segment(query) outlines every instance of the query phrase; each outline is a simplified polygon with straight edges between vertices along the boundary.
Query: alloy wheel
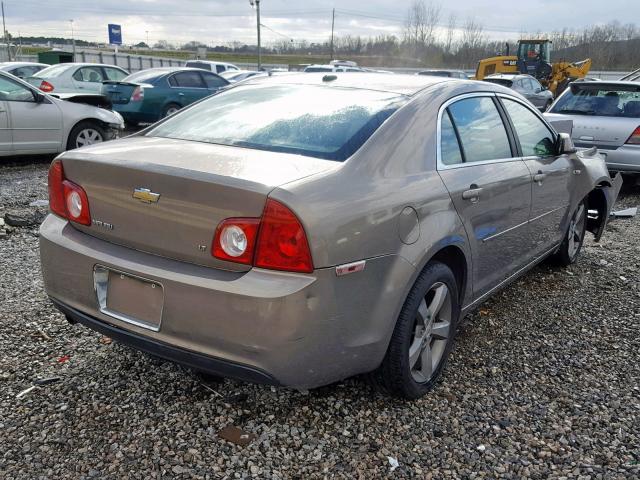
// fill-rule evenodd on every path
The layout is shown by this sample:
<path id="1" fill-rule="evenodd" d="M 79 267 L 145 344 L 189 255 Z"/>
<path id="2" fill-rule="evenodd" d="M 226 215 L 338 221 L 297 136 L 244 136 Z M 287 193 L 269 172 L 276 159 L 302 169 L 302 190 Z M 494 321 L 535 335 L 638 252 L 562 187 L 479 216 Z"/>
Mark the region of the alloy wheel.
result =
<path id="1" fill-rule="evenodd" d="M 579 251 L 584 236 L 586 224 L 584 212 L 585 207 L 584 203 L 581 203 L 571 219 L 567 235 L 567 244 L 568 246 L 567 251 L 569 258 L 573 260 Z"/>
<path id="2" fill-rule="evenodd" d="M 79 132 L 76 138 L 76 148 L 103 142 L 103 138 L 100 132 L 95 129 L 91 128 L 86 128 Z"/>
<path id="3" fill-rule="evenodd" d="M 448 340 L 451 334 L 452 304 L 451 294 L 446 284 L 437 281 L 429 290 L 420 303 L 415 320 L 414 328 L 408 354 L 412 378 L 419 383 L 424 383 L 429 381 L 437 370 L 443 359 Z"/>

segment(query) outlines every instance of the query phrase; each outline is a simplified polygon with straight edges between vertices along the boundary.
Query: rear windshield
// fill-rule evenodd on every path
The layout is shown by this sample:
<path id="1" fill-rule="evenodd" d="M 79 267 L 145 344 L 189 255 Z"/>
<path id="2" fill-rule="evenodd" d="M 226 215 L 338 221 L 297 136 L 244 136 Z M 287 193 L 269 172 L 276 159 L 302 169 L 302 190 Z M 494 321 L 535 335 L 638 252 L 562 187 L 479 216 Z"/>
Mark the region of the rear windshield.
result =
<path id="1" fill-rule="evenodd" d="M 513 81 L 511 80 L 499 78 L 485 78 L 485 81 L 511 88 Z"/>
<path id="2" fill-rule="evenodd" d="M 164 74 L 168 73 L 168 71 L 148 70 L 144 70 L 139 72 L 131 74 L 126 77 L 121 81 L 126 82 L 136 82 L 141 83 L 145 82 L 152 81 Z"/>
<path id="3" fill-rule="evenodd" d="M 309 67 L 305 68 L 304 72 L 310 73 L 323 72 L 330 72 L 334 71 L 333 67 Z"/>
<path id="4" fill-rule="evenodd" d="M 255 85 L 234 88 L 209 98 L 167 120 L 150 131 L 146 136 L 188 140 L 305 155 L 313 157 L 338 161 L 343 161 L 356 152 L 381 124 L 401 106 L 407 102 L 408 98 L 395 93 L 314 85 Z"/>
<path id="5" fill-rule="evenodd" d="M 418 75 L 433 76 L 446 77 L 450 77 L 453 75 L 449 72 L 443 71 L 423 71 L 418 73 L 420 74 Z"/>
<path id="6" fill-rule="evenodd" d="M 583 85 L 573 84 L 558 100 L 550 111 L 553 113 L 619 117 L 640 118 L 640 86 Z"/>
<path id="7" fill-rule="evenodd" d="M 212 71 L 211 65 L 206 63 L 200 62 L 186 62 L 185 66 L 187 67 L 194 68 L 204 69 L 205 70 Z"/>
<path id="8" fill-rule="evenodd" d="M 71 64 L 58 64 L 41 70 L 33 75 L 33 77 L 40 78 L 54 78 L 59 76 L 71 67 L 75 65 Z"/>

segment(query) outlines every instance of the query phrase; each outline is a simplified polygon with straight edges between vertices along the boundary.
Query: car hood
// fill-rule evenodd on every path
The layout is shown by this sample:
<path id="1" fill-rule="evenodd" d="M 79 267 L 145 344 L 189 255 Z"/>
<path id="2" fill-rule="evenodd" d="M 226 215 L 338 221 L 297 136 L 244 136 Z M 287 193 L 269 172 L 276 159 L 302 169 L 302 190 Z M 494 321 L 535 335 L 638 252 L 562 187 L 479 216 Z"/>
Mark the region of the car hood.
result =
<path id="1" fill-rule="evenodd" d="M 111 110 L 88 104 L 83 102 L 83 100 L 93 102 L 98 101 L 97 97 L 105 98 L 100 95 L 95 96 L 83 94 L 79 95 L 75 94 L 59 94 L 58 96 L 46 95 L 49 100 L 59 106 L 64 117 L 73 119 L 94 118 L 116 127 L 120 129 L 124 129 L 124 120 L 120 114 Z M 83 97 L 91 97 L 84 100 Z"/>

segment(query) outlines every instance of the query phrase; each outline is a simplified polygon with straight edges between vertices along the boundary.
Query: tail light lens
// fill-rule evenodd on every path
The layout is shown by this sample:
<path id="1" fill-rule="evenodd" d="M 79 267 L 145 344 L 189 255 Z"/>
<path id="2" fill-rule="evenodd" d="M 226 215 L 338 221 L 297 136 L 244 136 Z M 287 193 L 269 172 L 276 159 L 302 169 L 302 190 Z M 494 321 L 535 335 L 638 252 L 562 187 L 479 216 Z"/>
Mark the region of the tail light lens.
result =
<path id="1" fill-rule="evenodd" d="M 130 98 L 131 103 L 132 102 L 136 102 L 143 101 L 144 99 L 144 90 L 142 87 L 138 86 L 134 90 Z"/>
<path id="2" fill-rule="evenodd" d="M 59 216 L 74 222 L 87 226 L 91 225 L 91 219 L 88 198 L 85 191 L 78 185 L 70 181 L 65 179 L 61 160 L 54 160 L 49 170 L 48 177 L 49 203 L 51 212 Z"/>
<path id="3" fill-rule="evenodd" d="M 293 212 L 277 201 L 268 198 L 264 211 L 258 239 L 255 266 L 270 269 L 309 273 L 313 271 L 313 266 L 306 234 L 300 222 Z"/>
<path id="4" fill-rule="evenodd" d="M 256 218 L 231 218 L 222 221 L 217 227 L 212 248 L 212 253 L 214 257 L 233 262 L 252 265 L 257 234 L 260 223 L 260 219 Z"/>
<path id="5" fill-rule="evenodd" d="M 262 218 L 232 218 L 224 220 L 217 227 L 212 248 L 212 253 L 214 257 L 224 260 L 268 269 L 306 273 L 311 273 L 314 267 L 305 231 L 295 214 L 286 206 L 272 199 L 267 199 Z"/>
<path id="6" fill-rule="evenodd" d="M 49 93 L 54 91 L 54 86 L 48 82 L 44 80 L 43 80 L 40 85 L 39 88 L 41 91 Z"/>
<path id="7" fill-rule="evenodd" d="M 640 145 L 640 126 L 634 130 L 634 131 L 626 142 L 626 144 Z"/>

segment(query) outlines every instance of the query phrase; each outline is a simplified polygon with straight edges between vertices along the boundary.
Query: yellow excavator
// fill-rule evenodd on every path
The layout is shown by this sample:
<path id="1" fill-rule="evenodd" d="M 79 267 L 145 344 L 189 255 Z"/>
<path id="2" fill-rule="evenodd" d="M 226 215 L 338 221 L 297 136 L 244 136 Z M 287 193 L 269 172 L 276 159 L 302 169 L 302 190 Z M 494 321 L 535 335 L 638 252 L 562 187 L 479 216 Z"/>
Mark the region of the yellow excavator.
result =
<path id="1" fill-rule="evenodd" d="M 480 60 L 477 67 L 475 79 L 482 80 L 487 76 L 500 73 L 525 74 L 531 75 L 538 79 L 542 85 L 548 89 L 557 97 L 572 81 L 583 78 L 588 74 L 592 63 L 591 59 L 587 59 L 574 63 L 563 61 L 551 64 L 551 40 L 545 39 L 519 40 L 517 47 L 517 55 L 509 55 L 509 47 L 508 43 L 506 54 Z"/>

